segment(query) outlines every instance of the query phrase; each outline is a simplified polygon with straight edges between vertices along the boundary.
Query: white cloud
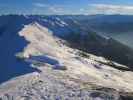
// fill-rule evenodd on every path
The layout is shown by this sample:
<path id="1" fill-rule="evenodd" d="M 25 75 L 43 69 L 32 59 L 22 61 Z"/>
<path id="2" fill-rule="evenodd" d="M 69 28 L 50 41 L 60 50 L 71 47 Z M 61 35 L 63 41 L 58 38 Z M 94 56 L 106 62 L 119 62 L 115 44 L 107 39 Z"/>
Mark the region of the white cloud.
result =
<path id="1" fill-rule="evenodd" d="M 33 3 L 33 6 L 38 7 L 48 7 L 49 5 L 44 4 L 40 3 Z"/>
<path id="2" fill-rule="evenodd" d="M 124 14 L 122 15 L 127 14 L 125 15 L 129 14 L 127 15 L 133 15 L 133 6 L 123 5 L 116 5 L 102 4 L 90 4 L 88 8 L 89 9 L 86 9 L 89 14 Z"/>
<path id="3" fill-rule="evenodd" d="M 59 5 L 43 4 L 44 3 L 35 2 L 37 3 L 33 3 L 34 9 L 31 11 L 38 14 L 38 13 L 51 14 L 63 14 L 64 13 L 64 9 L 63 6 Z"/>
<path id="4" fill-rule="evenodd" d="M 84 8 L 80 8 L 80 10 L 78 11 L 84 12 L 86 10 Z"/>
<path id="5" fill-rule="evenodd" d="M 60 7 L 52 6 L 48 8 L 50 9 L 49 10 L 54 13 L 63 13 L 64 11 L 64 9 Z"/>
<path id="6" fill-rule="evenodd" d="M 70 10 L 72 9 L 69 9 L 73 7 L 70 5 L 66 5 L 64 6 L 60 5 L 56 5 L 46 4 L 38 2 L 34 2 L 36 3 L 33 3 L 34 8 L 38 10 L 34 10 L 37 12 L 45 12 L 41 10 L 46 10 L 44 11 L 52 14 L 87 14 L 85 15 L 91 14 L 89 15 L 96 14 L 114 14 L 129 15 L 133 15 L 133 6 L 129 5 L 115 5 L 111 4 L 113 5 L 109 4 L 89 4 L 88 7 L 82 8 L 80 8 L 76 10 Z"/>

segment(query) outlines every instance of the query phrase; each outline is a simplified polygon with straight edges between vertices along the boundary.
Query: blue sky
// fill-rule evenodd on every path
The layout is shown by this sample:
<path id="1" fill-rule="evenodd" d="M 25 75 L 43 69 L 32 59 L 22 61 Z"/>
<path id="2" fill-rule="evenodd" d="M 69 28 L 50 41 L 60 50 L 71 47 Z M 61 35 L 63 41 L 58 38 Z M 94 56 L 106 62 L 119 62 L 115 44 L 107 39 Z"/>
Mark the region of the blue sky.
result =
<path id="1" fill-rule="evenodd" d="M 91 14 L 128 14 L 132 15 L 133 13 L 133 0 L 0 0 L 0 14 L 88 14 L 86 15 Z"/>

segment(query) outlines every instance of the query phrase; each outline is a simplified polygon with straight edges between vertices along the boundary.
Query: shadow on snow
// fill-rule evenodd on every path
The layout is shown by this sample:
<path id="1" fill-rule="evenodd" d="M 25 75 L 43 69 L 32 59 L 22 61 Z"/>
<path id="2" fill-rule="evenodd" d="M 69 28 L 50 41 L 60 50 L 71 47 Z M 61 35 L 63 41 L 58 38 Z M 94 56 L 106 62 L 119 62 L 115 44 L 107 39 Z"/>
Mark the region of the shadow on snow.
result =
<path id="1" fill-rule="evenodd" d="M 20 61 L 16 58 L 15 54 L 19 52 L 22 52 L 24 48 L 28 43 L 24 38 L 19 36 L 18 33 L 23 27 L 22 23 L 27 24 L 30 22 L 28 21 L 21 16 L 18 18 L 14 16 L 15 17 L 9 17 L 11 18 L 7 21 L 8 27 L 4 27 L 6 28 L 6 31 L 1 31 L 2 35 L 0 37 L 0 84 L 6 81 L 7 81 L 12 78 L 29 73 L 36 71 L 40 71 L 38 69 L 30 67 L 31 66 L 27 63 L 22 61 Z"/>

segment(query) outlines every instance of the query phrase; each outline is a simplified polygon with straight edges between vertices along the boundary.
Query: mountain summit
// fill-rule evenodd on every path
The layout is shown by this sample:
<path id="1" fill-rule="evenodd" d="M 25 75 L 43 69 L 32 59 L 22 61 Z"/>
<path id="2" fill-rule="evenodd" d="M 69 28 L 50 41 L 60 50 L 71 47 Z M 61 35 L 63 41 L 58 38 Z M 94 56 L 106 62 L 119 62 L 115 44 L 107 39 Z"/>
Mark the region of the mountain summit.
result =
<path id="1" fill-rule="evenodd" d="M 81 26 L 80 21 L 76 21 L 81 17 L 73 16 L 26 16 L 10 15 L 6 16 L 0 16 L 0 45 L 1 43 L 0 52 L 0 77 L 0 99 L 3 100 L 42 100 L 92 100 L 133 100 L 133 80 L 132 76 L 133 74 L 131 64 L 132 66 L 132 58 L 133 53 L 132 49 L 113 39 L 112 38 L 103 36 L 96 33 L 89 29 L 84 29 L 84 26 Z M 124 59 L 126 61 L 123 63 Z"/>

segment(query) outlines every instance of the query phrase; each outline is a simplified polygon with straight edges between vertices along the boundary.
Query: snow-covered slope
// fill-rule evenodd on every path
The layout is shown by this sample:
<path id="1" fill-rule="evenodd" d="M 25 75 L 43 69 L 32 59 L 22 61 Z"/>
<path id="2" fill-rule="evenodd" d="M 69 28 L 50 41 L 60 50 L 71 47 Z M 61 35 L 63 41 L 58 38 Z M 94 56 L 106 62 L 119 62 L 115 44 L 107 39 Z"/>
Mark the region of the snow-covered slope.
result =
<path id="1" fill-rule="evenodd" d="M 125 71 L 114 68 L 112 66 L 123 68 L 128 68 L 125 66 L 121 65 L 114 62 L 108 63 L 111 62 L 102 57 L 98 57 L 91 54 L 85 54 L 87 57 L 80 56 L 83 52 L 76 49 L 73 49 L 65 45 L 66 41 L 56 37 L 52 31 L 46 27 L 41 25 L 37 21 L 24 26 L 17 34 L 18 40 L 23 39 L 28 43 L 20 50 L 14 53 L 14 59 L 18 59 L 17 61 L 20 65 L 24 62 L 30 64 L 30 65 L 25 68 L 32 68 L 37 70 L 35 70 L 23 75 L 11 78 L 11 80 L 5 82 L 0 85 L 0 99 L 5 100 L 119 100 L 120 98 L 123 100 L 129 100 L 129 97 L 133 95 L 133 72 L 129 71 Z M 15 67 L 23 69 L 23 65 Z M 128 99 L 122 99 L 127 97 Z M 17 42 L 16 40 L 13 44 Z M 4 49 L 5 50 L 6 46 Z"/>

